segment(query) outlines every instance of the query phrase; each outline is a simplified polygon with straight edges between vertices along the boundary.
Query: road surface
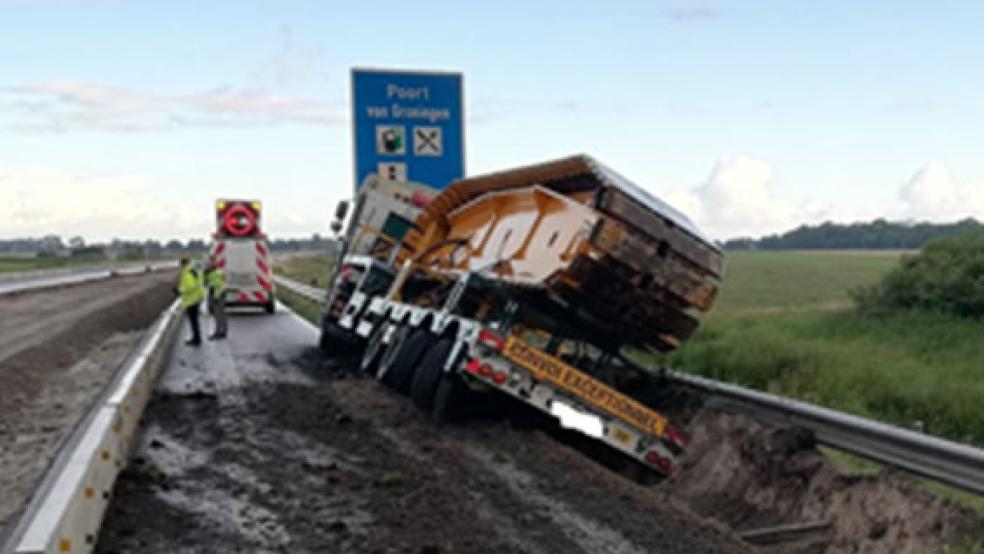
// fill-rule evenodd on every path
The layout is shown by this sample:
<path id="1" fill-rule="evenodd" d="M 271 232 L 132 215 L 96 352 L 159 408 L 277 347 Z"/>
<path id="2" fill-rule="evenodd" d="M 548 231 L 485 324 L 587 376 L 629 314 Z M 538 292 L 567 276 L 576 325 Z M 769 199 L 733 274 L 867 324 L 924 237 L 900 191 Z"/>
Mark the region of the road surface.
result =
<path id="1" fill-rule="evenodd" d="M 230 317 L 230 339 L 196 349 L 178 343 L 145 416 L 144 431 L 133 462 L 121 476 L 96 551 L 102 553 L 282 552 L 413 553 L 493 552 L 622 554 L 749 552 L 749 548 L 723 528 L 691 514 L 684 506 L 615 474 L 537 430 L 492 421 L 437 427 L 406 399 L 365 378 L 343 371 L 325 369 L 316 350 L 317 330 L 282 308 L 273 317 L 244 311 Z"/>

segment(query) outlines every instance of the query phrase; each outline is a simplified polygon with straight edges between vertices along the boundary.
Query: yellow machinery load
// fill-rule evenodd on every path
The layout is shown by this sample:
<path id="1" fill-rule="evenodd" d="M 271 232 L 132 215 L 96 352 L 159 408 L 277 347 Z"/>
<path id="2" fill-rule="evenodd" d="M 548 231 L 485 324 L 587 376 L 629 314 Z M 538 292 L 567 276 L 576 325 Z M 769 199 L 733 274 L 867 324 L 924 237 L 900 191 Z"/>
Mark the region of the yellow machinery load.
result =
<path id="1" fill-rule="evenodd" d="M 405 235 L 401 259 L 413 258 L 419 266 L 438 274 L 459 274 L 464 271 L 479 272 L 498 287 L 510 288 L 543 313 L 555 312 L 555 320 L 610 339 L 599 341 L 615 347 L 628 343 L 656 351 L 669 351 L 693 333 L 699 323 L 693 314 L 711 308 L 723 270 L 722 251 L 685 216 L 589 156 L 580 156 L 459 180 L 434 198 L 417 217 L 414 228 Z"/>

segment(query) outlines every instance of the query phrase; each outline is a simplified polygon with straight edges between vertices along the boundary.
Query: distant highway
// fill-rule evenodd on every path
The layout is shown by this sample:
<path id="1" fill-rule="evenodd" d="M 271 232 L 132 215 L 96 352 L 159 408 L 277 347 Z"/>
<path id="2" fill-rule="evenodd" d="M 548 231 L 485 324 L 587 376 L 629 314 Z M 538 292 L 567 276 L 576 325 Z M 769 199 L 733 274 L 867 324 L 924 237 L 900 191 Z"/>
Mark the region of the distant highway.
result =
<path id="1" fill-rule="evenodd" d="M 36 271 L 4 273 L 0 274 L 0 295 L 10 294 L 45 288 L 77 284 L 105 279 L 118 275 L 134 275 L 147 272 L 169 269 L 176 267 L 176 261 L 163 261 L 162 262 L 116 265 L 94 266 L 85 266 Z"/>

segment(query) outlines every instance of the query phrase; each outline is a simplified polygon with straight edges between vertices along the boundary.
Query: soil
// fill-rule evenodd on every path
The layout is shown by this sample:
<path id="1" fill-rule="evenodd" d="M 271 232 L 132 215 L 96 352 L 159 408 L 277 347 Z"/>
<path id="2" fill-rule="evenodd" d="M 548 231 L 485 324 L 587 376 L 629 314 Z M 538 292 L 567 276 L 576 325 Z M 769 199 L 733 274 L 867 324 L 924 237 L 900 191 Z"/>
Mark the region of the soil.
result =
<path id="1" fill-rule="evenodd" d="M 64 439 L 104 389 L 139 339 L 143 330 L 156 318 L 171 299 L 169 275 L 135 276 L 73 286 L 0 296 L 0 376 L 3 392 L 0 396 L 0 493 L 0 536 L 9 521 L 26 502 Z"/>
<path id="2" fill-rule="evenodd" d="M 827 523 L 828 527 L 801 540 L 782 544 L 775 552 L 822 553 L 918 554 L 945 551 L 947 544 L 984 539 L 984 520 L 979 515 L 921 489 L 910 476 L 895 471 L 866 476 L 844 475 L 818 450 L 812 435 L 806 430 L 764 426 L 746 417 L 690 406 L 690 414 L 681 414 L 693 439 L 688 452 L 688 462 L 682 469 L 679 478 L 663 483 L 662 489 L 687 504 L 700 515 L 714 519 L 739 532 L 790 524 Z"/>
<path id="3" fill-rule="evenodd" d="M 237 386 L 225 385 L 222 376 L 184 381 L 184 387 L 164 385 L 147 410 L 143 435 L 134 462 L 122 473 L 95 552 L 106 553 L 138 551 L 148 553 L 237 552 L 446 553 L 740 553 L 753 551 L 723 526 L 694 515 L 686 506 L 659 492 L 627 480 L 536 429 L 487 419 L 452 425 L 438 425 L 418 411 L 409 400 L 370 380 L 345 372 L 298 380 L 320 365 L 313 355 L 296 361 L 271 363 L 266 373 L 241 374 Z"/>

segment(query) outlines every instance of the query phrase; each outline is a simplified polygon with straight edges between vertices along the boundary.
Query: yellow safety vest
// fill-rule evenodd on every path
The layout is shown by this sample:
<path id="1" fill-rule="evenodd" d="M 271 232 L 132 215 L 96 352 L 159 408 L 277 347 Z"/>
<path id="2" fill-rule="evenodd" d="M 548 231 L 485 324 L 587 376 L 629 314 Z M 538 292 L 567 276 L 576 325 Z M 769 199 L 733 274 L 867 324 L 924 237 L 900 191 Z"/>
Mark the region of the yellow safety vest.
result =
<path id="1" fill-rule="evenodd" d="M 202 300 L 204 296 L 204 283 L 200 272 L 195 270 L 190 264 L 183 268 L 179 277 L 178 290 L 181 297 L 181 308 L 187 308 L 199 304 Z"/>
<path id="2" fill-rule="evenodd" d="M 206 285 L 210 292 L 211 298 L 218 299 L 223 297 L 227 284 L 226 276 L 224 270 L 218 267 L 206 273 Z"/>

